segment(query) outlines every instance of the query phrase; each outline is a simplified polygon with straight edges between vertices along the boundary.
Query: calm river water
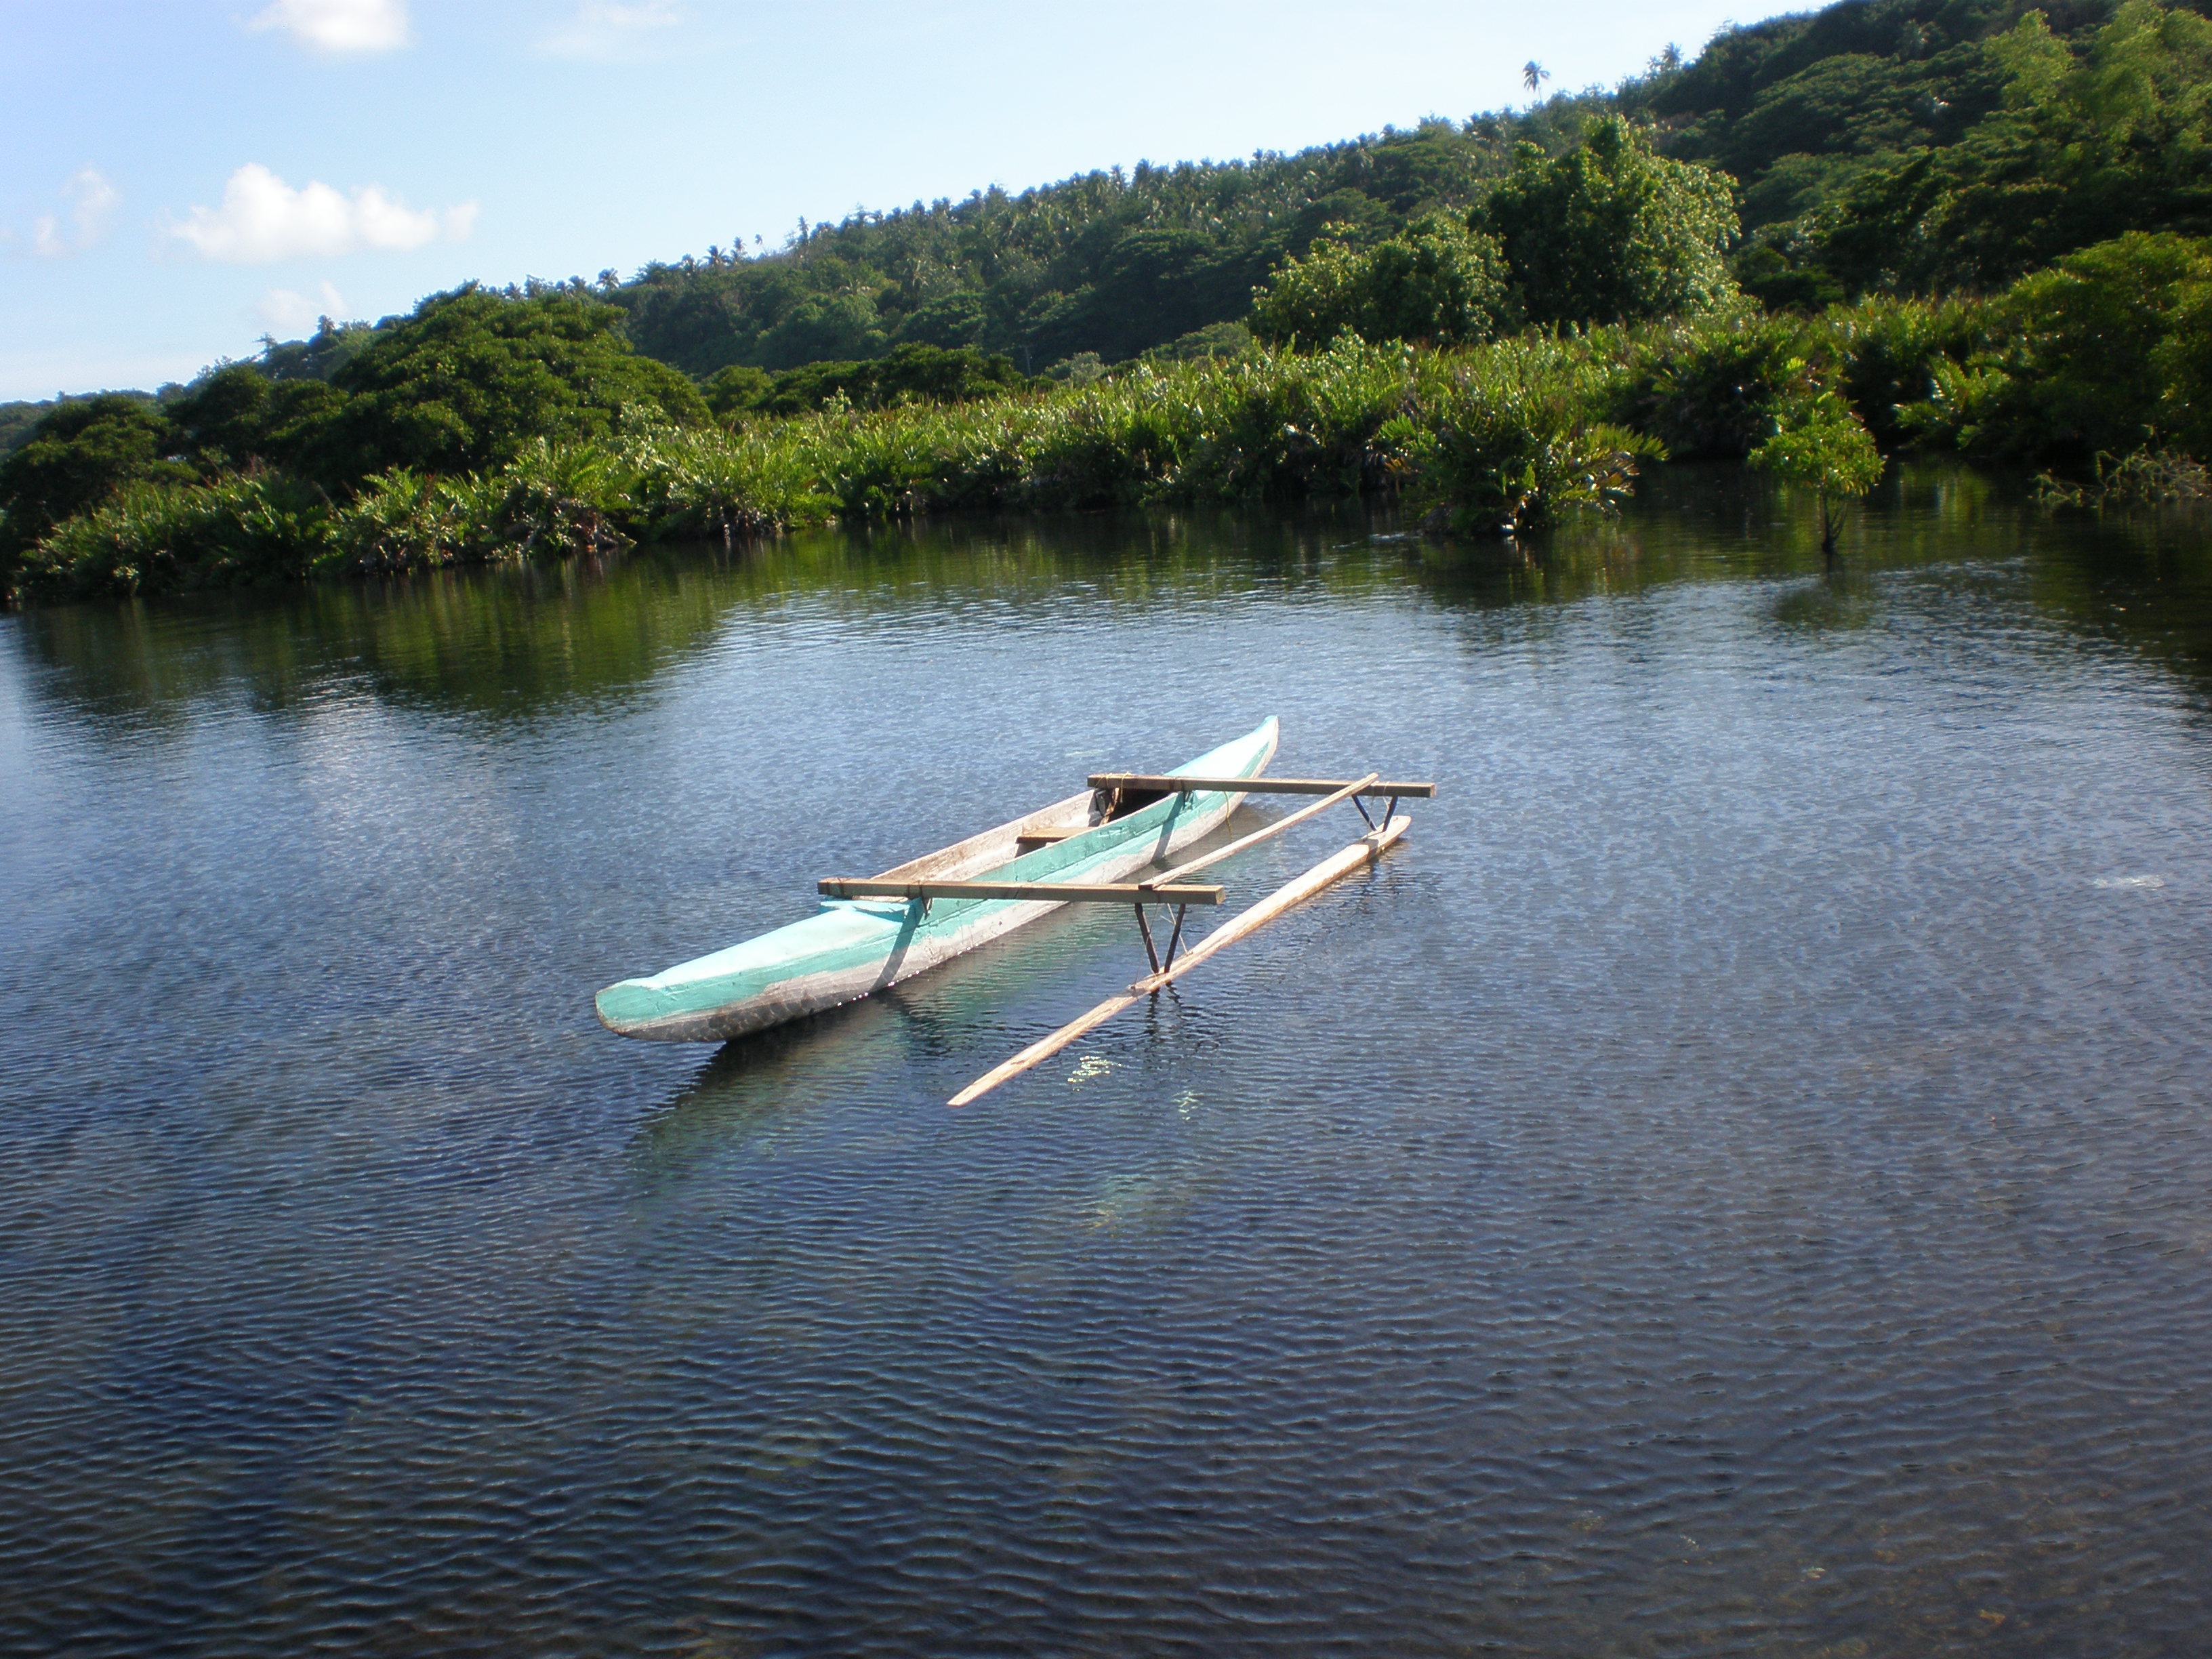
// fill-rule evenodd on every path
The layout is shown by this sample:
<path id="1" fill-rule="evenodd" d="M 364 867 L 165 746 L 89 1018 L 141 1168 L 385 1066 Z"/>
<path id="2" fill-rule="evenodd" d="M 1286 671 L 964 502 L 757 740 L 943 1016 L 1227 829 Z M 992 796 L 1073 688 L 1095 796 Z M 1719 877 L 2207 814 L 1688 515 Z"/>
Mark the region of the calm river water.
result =
<path id="1" fill-rule="evenodd" d="M 1360 514 L 963 522 L 574 569 L 35 613 L 0 624 L 0 1648 L 17 1654 L 1312 1655 L 2202 1655 L 2212 1620 L 2212 556 L 2203 524 L 2054 522 L 1955 473 L 1894 483 L 1823 573 L 1807 520 L 1735 474 L 1664 477 L 1621 523 L 1577 526 L 1533 550 L 1425 546 Z M 593 990 L 806 914 L 814 877 L 870 872 L 1079 787 L 1086 770 L 1171 765 L 1273 714 L 1284 720 L 1279 773 L 1434 776 L 1442 792 L 1388 860 L 975 1108 L 944 1107 L 959 1085 L 1128 980 L 1142 957 L 1125 913 L 1058 918 L 894 993 L 726 1050 L 623 1042 L 594 1024 Z M 1237 905 L 1352 839 L 1346 810 L 1221 868 Z"/>

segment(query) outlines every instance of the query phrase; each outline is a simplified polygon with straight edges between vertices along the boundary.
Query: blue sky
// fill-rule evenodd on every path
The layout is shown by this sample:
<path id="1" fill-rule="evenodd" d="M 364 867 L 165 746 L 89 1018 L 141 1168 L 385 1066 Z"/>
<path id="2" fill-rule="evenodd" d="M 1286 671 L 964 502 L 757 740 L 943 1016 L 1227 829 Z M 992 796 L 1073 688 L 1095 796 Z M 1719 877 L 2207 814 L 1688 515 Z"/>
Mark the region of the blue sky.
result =
<path id="1" fill-rule="evenodd" d="M 1718 0 L 1572 0 L 1545 6 L 1498 0 L 1277 0 L 1267 5 L 1133 0 L 1113 8 L 1009 3 L 769 4 L 720 0 L 0 0 L 0 399 L 185 379 L 218 357 L 249 356 L 261 333 L 301 334 L 320 312 L 374 318 L 463 281 L 586 276 L 760 236 L 773 248 L 796 223 L 999 185 L 1015 190 L 1095 167 L 1289 150 L 1438 113 L 1457 118 L 1523 100 L 1518 66 L 1534 58 L 1565 87 L 1613 82 L 1674 41 L 1692 53 L 1726 20 Z"/>

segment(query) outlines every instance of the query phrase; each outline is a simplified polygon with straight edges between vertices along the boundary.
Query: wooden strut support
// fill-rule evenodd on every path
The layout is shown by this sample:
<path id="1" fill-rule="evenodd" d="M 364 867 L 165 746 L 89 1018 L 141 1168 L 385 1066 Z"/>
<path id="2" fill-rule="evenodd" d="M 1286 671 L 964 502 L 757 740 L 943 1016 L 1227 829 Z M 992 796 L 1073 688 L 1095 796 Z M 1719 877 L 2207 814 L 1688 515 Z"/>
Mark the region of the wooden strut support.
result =
<path id="1" fill-rule="evenodd" d="M 954 1108 L 968 1104 L 1004 1083 L 1040 1064 L 1146 996 L 1156 992 L 1205 961 L 1347 875 L 1373 861 L 1410 828 L 1407 818 L 1392 817 L 1376 830 L 1337 853 L 1234 918 L 1188 951 L 1180 961 L 1132 984 L 1127 993 L 1111 998 L 971 1083 L 947 1103 Z"/>
<path id="2" fill-rule="evenodd" d="M 1155 974 L 1160 971 L 1161 964 L 1143 905 L 1139 903 L 1134 907 L 1136 918 L 1147 957 Z"/>
<path id="3" fill-rule="evenodd" d="M 1198 792 L 1253 794 L 1328 794 L 1349 791 L 1350 781 L 1273 778 L 1216 778 L 1162 775 L 1102 774 L 1090 775 L 1087 785 L 1094 790 L 1115 790 L 1159 794 Z M 1434 798 L 1437 786 L 1429 781 L 1379 781 L 1372 773 L 1358 785 L 1356 793 L 1370 796 Z"/>

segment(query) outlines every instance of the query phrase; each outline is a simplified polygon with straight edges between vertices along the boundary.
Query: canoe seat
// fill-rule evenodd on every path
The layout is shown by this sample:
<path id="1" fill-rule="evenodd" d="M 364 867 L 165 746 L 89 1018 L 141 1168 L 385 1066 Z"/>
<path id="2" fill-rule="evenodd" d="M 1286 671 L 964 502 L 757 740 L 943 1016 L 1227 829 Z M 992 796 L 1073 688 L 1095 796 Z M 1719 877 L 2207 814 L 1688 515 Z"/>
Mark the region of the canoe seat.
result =
<path id="1" fill-rule="evenodd" d="M 1041 828 L 1017 832 L 1016 842 L 1018 854 L 1054 844 L 1085 831 L 1085 827 Z"/>

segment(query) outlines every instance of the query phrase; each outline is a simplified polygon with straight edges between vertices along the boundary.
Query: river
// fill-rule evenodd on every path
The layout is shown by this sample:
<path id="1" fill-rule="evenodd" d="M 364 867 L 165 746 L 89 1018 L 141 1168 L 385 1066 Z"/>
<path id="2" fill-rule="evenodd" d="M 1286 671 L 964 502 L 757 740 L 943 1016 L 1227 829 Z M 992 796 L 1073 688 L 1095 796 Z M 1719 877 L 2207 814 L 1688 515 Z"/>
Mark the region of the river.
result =
<path id="1" fill-rule="evenodd" d="M 2212 1626 L 2212 556 L 2201 520 L 2055 520 L 1972 474 L 1908 470 L 1883 489 L 1824 569 L 1808 513 L 1741 474 L 1674 471 L 1615 522 L 1579 523 L 1530 548 L 1427 544 L 1360 509 L 951 521 L 574 566 L 0 617 L 0 1647 L 10 1652 L 822 1655 L 2197 1655 Z M 1132 978 L 1143 956 L 1125 912 L 1066 914 L 891 993 L 724 1050 L 623 1042 L 594 1023 L 592 991 L 806 915 L 817 876 L 869 872 L 1077 789 L 1087 771 L 1173 765 L 1276 714 L 1281 774 L 1434 777 L 1405 842 L 1358 877 L 972 1108 L 943 1105 L 958 1086 Z M 1209 874 L 1240 906 L 1352 838 L 1343 808 Z"/>

